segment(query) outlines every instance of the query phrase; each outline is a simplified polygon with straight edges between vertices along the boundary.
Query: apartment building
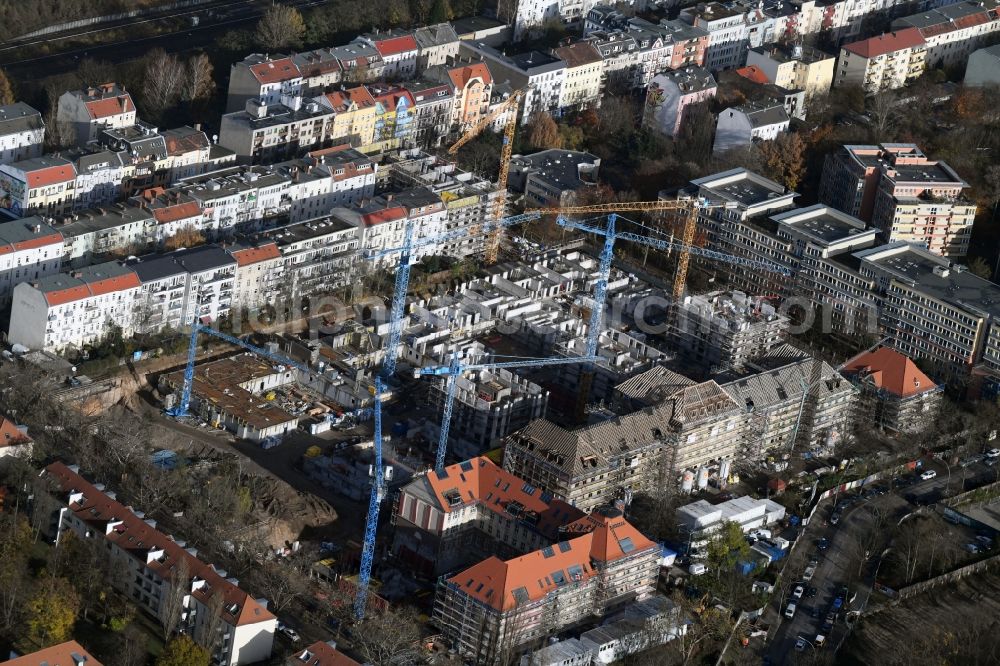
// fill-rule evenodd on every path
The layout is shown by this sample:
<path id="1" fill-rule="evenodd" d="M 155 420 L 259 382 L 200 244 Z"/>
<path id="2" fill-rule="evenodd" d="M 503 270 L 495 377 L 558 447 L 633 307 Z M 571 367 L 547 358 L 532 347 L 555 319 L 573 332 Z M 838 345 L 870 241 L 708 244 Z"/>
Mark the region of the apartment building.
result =
<path id="1" fill-rule="evenodd" d="M 693 368 L 701 368 L 706 376 L 732 368 L 739 368 L 781 342 L 786 335 L 789 324 L 788 318 L 775 310 L 774 306 L 759 298 L 750 297 L 745 292 L 714 292 L 698 296 L 688 295 L 674 308 L 671 336 L 685 363 Z"/>
<path id="2" fill-rule="evenodd" d="M 451 84 L 422 79 L 407 82 L 407 89 L 413 98 L 414 128 L 410 135 L 409 143 L 414 146 L 426 149 L 441 146 L 451 133 L 454 104 L 453 100 L 454 92 Z"/>
<path id="3" fill-rule="evenodd" d="M 731 107 L 720 112 L 717 118 L 715 139 L 713 145 L 713 155 L 734 149 L 747 148 L 757 141 L 772 140 L 789 128 L 790 118 L 783 103 L 759 104 L 752 103 L 736 107 Z"/>
<path id="4" fill-rule="evenodd" d="M 515 192 L 523 192 L 528 207 L 560 207 L 572 204 L 578 192 L 596 187 L 601 159 L 593 155 L 585 152 L 551 149 L 525 156 L 515 155 L 511 160 L 509 176 L 509 188 Z"/>
<path id="5" fill-rule="evenodd" d="M 787 346 L 779 346 L 758 358 L 740 370 L 726 373 L 716 379 L 736 402 L 744 406 L 745 416 L 741 453 L 749 459 L 758 459 L 769 454 L 779 455 L 794 451 L 833 455 L 838 444 L 851 437 L 857 397 L 855 388 L 834 368 L 820 359 L 809 358 Z"/>
<path id="6" fill-rule="evenodd" d="M 182 179 L 198 175 L 210 170 L 211 160 L 211 143 L 205 133 L 199 129 L 187 126 L 159 132 L 165 143 L 166 153 L 170 161 L 168 183 L 172 184 Z"/>
<path id="7" fill-rule="evenodd" d="M 116 83 L 111 82 L 83 89 L 65 92 L 58 99 L 56 119 L 63 127 L 72 127 L 72 135 L 61 138 L 65 141 L 73 141 L 78 147 L 85 147 L 88 142 L 96 140 L 103 129 L 115 129 L 129 127 L 136 123 L 136 110 L 130 94 Z"/>
<path id="8" fill-rule="evenodd" d="M 110 325 L 121 327 L 124 337 L 130 337 L 135 331 L 138 299 L 141 283 L 134 271 L 116 262 L 109 262 L 82 268 L 68 273 L 61 273 L 44 276 L 30 282 L 22 282 L 14 288 L 8 340 L 11 344 L 18 343 L 30 348 L 58 352 L 71 348 L 79 349 L 104 339 Z"/>
<path id="9" fill-rule="evenodd" d="M 824 329 L 834 334 L 854 337 L 861 335 L 875 335 L 878 331 L 878 303 L 871 278 L 863 276 L 860 271 L 860 262 L 853 253 L 876 245 L 877 229 L 868 228 L 861 220 L 828 206 L 818 204 L 806 208 L 794 209 L 772 216 L 771 220 L 777 223 L 776 238 L 790 242 L 789 265 L 795 274 L 791 282 L 786 284 L 785 294 L 807 298 L 813 305 Z"/>
<path id="10" fill-rule="evenodd" d="M 601 97 L 603 78 L 603 63 L 600 52 L 589 42 L 582 41 L 553 49 L 552 54 L 565 63 L 565 72 L 558 105 L 560 109 L 583 109 L 593 106 L 599 106 Z"/>
<path id="11" fill-rule="evenodd" d="M 568 525 L 559 542 L 514 559 L 505 560 L 493 556 L 453 576 L 439 579 L 432 621 L 462 656 L 478 664 L 504 664 L 524 646 L 541 642 L 548 636 L 587 618 L 604 615 L 650 595 L 654 591 L 659 567 L 660 548 L 627 522 L 619 509 L 602 508 Z"/>
<path id="12" fill-rule="evenodd" d="M 412 32 L 399 29 L 391 29 L 384 32 L 378 31 L 360 36 L 353 41 L 357 43 L 365 44 L 374 48 L 380 56 L 383 66 L 383 76 L 392 80 L 403 80 L 411 78 L 416 75 L 417 69 L 418 46 Z"/>
<path id="13" fill-rule="evenodd" d="M 302 53 L 292 53 L 291 59 L 302 75 L 303 81 L 302 85 L 304 97 L 320 95 L 330 90 L 342 81 L 343 74 L 341 65 L 330 48 L 322 48 Z"/>
<path id="14" fill-rule="evenodd" d="M 423 72 L 432 67 L 446 64 L 449 60 L 457 57 L 459 49 L 459 37 L 451 23 L 441 23 L 415 29 L 413 35 L 418 51 L 416 72 Z"/>
<path id="15" fill-rule="evenodd" d="M 415 104 L 412 96 L 408 90 L 393 86 L 371 85 L 369 89 L 375 101 L 374 136 L 374 143 L 370 150 L 387 151 L 412 146 L 412 138 L 415 128 Z"/>
<path id="16" fill-rule="evenodd" d="M 135 329 L 144 332 L 158 332 L 166 328 L 179 330 L 197 321 L 208 324 L 230 316 L 238 262 L 229 252 L 217 246 L 206 245 L 193 248 L 130 259 L 126 264 L 138 277 L 141 284 L 139 303 L 142 312 Z"/>
<path id="17" fill-rule="evenodd" d="M 363 85 L 330 93 L 316 100 L 322 105 L 332 110 L 333 114 L 332 123 L 327 130 L 327 135 L 334 144 L 347 143 L 357 147 L 364 147 L 373 144 L 375 140 L 375 128 L 376 102 L 371 93 Z"/>
<path id="18" fill-rule="evenodd" d="M 643 125 L 667 136 L 677 138 L 684 120 L 684 113 L 688 106 L 706 101 L 716 96 L 718 87 L 714 78 L 708 71 L 700 67 L 689 66 L 676 70 L 669 70 L 655 76 L 648 87 L 643 114 Z"/>
<path id="19" fill-rule="evenodd" d="M 51 664 L 59 666 L 65 664 L 69 666 L 103 666 L 100 662 L 95 658 L 75 640 L 71 640 L 27 654 L 16 656 L 12 652 L 9 660 L 2 662 L 3 666 L 41 666 Z"/>
<path id="20" fill-rule="evenodd" d="M 747 65 L 756 67 L 765 75 L 767 82 L 789 90 L 803 90 L 807 97 L 828 94 L 832 88 L 836 61 L 836 57 L 814 48 L 798 45 L 771 44 L 748 50 Z"/>
<path id="21" fill-rule="evenodd" d="M 713 72 L 726 69 L 733 69 L 745 64 L 748 47 L 760 45 L 758 43 L 751 44 L 751 30 L 754 35 L 754 41 L 760 42 L 758 34 L 766 30 L 766 21 L 761 21 L 763 15 L 755 9 L 736 4 L 725 4 L 718 2 L 709 2 L 682 9 L 679 18 L 690 25 L 703 29 L 708 33 L 708 41 L 705 50 L 703 67 Z"/>
<path id="22" fill-rule="evenodd" d="M 380 80 L 384 76 L 385 65 L 379 52 L 372 45 L 356 40 L 349 44 L 330 48 L 330 52 L 339 62 L 342 72 L 342 81 L 352 83 L 360 83 Z"/>
<path id="23" fill-rule="evenodd" d="M 699 222 L 705 230 L 707 246 L 722 252 L 750 259 L 765 259 L 784 267 L 789 261 L 790 241 L 775 236 L 773 223 L 767 221 L 769 216 L 793 207 L 797 193 L 789 191 L 780 184 L 743 169 L 734 169 L 691 181 L 691 192 L 722 207 L 699 211 Z M 747 271 L 732 264 L 716 264 L 726 273 L 730 286 L 750 294 L 766 296 L 782 292 L 785 287 L 785 276 L 768 271 Z M 671 194 L 661 192 L 660 198 L 676 198 Z"/>
<path id="24" fill-rule="evenodd" d="M 31 217 L 0 223 L 0 303 L 6 304 L 10 302 L 15 287 L 22 282 L 28 282 L 56 273 L 62 268 L 63 236 L 58 230 L 36 217 Z"/>
<path id="25" fill-rule="evenodd" d="M 858 406 L 858 417 L 874 427 L 898 434 L 919 433 L 935 419 L 943 398 L 943 385 L 937 384 L 921 371 L 910 358 L 888 347 L 881 347 L 874 351 L 862 353 L 848 361 L 843 368 L 843 373 L 860 389 L 861 399 Z"/>
<path id="26" fill-rule="evenodd" d="M 887 242 L 901 241 L 922 244 L 933 252 L 946 256 L 959 257 L 967 255 L 976 205 L 962 196 L 962 191 L 969 186 L 945 162 L 929 160 L 915 144 L 883 144 L 879 146 L 845 146 L 826 157 L 820 189 L 820 200 L 869 222 L 880 231 L 881 238 Z"/>
<path id="27" fill-rule="evenodd" d="M 0 106 L 0 164 L 6 164 L 41 156 L 43 151 L 45 128 L 40 112 L 22 102 L 16 102 L 8 105 Z"/>
<path id="28" fill-rule="evenodd" d="M 121 154 L 106 150 L 99 150 L 81 155 L 74 160 L 75 173 L 72 206 L 75 210 L 112 205 L 123 198 L 123 187 L 133 169 L 122 161 Z"/>
<path id="29" fill-rule="evenodd" d="M 226 109 L 227 114 L 245 110 L 248 101 L 255 100 L 266 106 L 281 104 L 290 108 L 295 108 L 300 104 L 304 86 L 302 73 L 292 58 L 283 56 L 271 56 L 264 54 L 250 54 L 244 60 L 235 63 L 231 66 Z"/>
<path id="30" fill-rule="evenodd" d="M 535 421 L 509 437 L 504 450 L 504 468 L 518 476 L 581 509 L 588 510 L 663 484 L 684 469 L 700 467 L 714 461 L 731 460 L 740 448 L 743 405 L 736 403 L 715 381 L 697 383 L 680 375 L 654 368 L 615 387 L 622 400 L 647 400 L 651 406 L 632 411 L 614 419 L 570 431 L 544 420 Z"/>
<path id="31" fill-rule="evenodd" d="M 497 466 L 486 457 L 475 458 L 448 466 L 439 473 L 432 470 L 416 477 L 400 489 L 393 511 L 394 538 L 392 553 L 410 567 L 424 575 L 435 576 L 472 564 L 492 555 L 510 558 L 541 548 L 558 539 L 561 528 L 583 517 L 583 512 L 534 488 L 509 472 Z"/>
<path id="32" fill-rule="evenodd" d="M 56 462 L 45 468 L 43 475 L 55 485 L 55 494 L 62 503 L 49 525 L 57 547 L 65 534 L 71 532 L 80 540 L 103 538 L 108 547 L 97 549 L 129 575 L 114 577 L 110 582 L 156 621 L 163 623 L 173 596 L 181 598 L 180 628 L 199 644 L 218 644 L 213 655 L 214 663 L 226 666 L 239 666 L 264 661 L 270 657 L 277 620 L 267 609 L 267 600 L 256 600 L 240 588 L 236 579 L 227 576 L 226 572 L 198 559 L 196 550 L 156 529 L 156 522 L 138 511 L 116 501 L 114 493 L 106 490 L 103 485 L 89 483 L 79 473 L 79 467 Z M 178 579 L 178 573 L 186 569 L 188 579 Z"/>
<path id="33" fill-rule="evenodd" d="M 265 284 L 259 288 L 267 294 L 273 289 L 276 296 L 269 300 L 250 303 L 243 301 L 244 307 L 252 308 L 279 300 L 291 303 L 303 296 L 326 295 L 355 281 L 359 274 L 354 270 L 363 270 L 364 266 L 356 263 L 363 236 L 363 230 L 356 219 L 347 222 L 336 215 L 337 211 L 347 211 L 341 207 L 329 215 L 286 225 L 258 233 L 245 240 L 259 247 L 271 242 L 276 245 L 281 257 L 280 280 L 273 279 L 272 285 L 267 285 L 268 279 L 265 274 Z"/>
<path id="34" fill-rule="evenodd" d="M 75 211 L 58 220 L 55 226 L 63 238 L 62 262 L 64 269 L 77 268 L 126 254 L 130 251 L 141 251 L 153 248 L 158 241 L 155 212 L 141 207 L 119 203 L 111 206 Z"/>
<path id="35" fill-rule="evenodd" d="M 902 87 L 922 75 L 926 65 L 926 43 L 917 28 L 907 28 L 841 46 L 833 85 L 840 87 L 849 85 L 861 87 L 868 95 Z"/>
<path id="36" fill-rule="evenodd" d="M 268 304 L 278 308 L 277 298 L 282 289 L 282 281 L 284 277 L 284 260 L 276 243 L 272 241 L 254 245 L 238 246 L 229 250 L 236 263 L 235 277 L 231 305 L 234 318 L 244 311 L 250 312 L 255 311 Z"/>
<path id="37" fill-rule="evenodd" d="M 235 153 L 238 160 L 254 163 L 274 162 L 298 156 L 311 148 L 320 148 L 329 136 L 325 128 L 331 122 L 333 114 L 328 108 L 314 102 L 309 102 L 297 110 L 281 104 L 268 105 L 255 100 L 249 100 L 245 110 L 223 115 L 219 135 L 219 144 Z"/>
<path id="38" fill-rule="evenodd" d="M 981 362 L 985 354 L 991 324 L 1000 311 L 1000 290 L 997 286 L 970 273 L 961 266 L 952 264 L 949 260 L 914 245 L 903 243 L 893 243 L 855 253 L 861 262 L 861 273 L 874 281 L 881 301 L 880 320 L 884 335 L 891 337 L 891 347 L 913 359 L 922 359 L 933 364 L 936 377 L 953 382 L 965 381 L 971 368 Z"/>
<path id="39" fill-rule="evenodd" d="M 526 124 L 535 112 L 553 112 L 558 109 L 565 77 L 565 63 L 554 56 L 535 51 L 511 55 L 507 55 L 485 44 L 462 42 L 460 48 L 460 54 L 471 59 L 483 61 L 489 69 L 494 82 L 506 82 L 514 90 L 526 90 L 520 106 L 521 122 Z"/>
<path id="40" fill-rule="evenodd" d="M 19 217 L 39 214 L 51 217 L 60 216 L 72 208 L 76 172 L 74 164 L 66 159 L 54 156 L 43 156 L 0 165 L 0 211 L 11 217 Z"/>
<path id="41" fill-rule="evenodd" d="M 928 67 L 938 68 L 964 64 L 972 53 L 977 49 L 994 33 L 1000 30 L 1000 2 L 996 0 L 966 0 L 962 2 L 929 8 L 923 12 L 895 20 L 892 25 L 894 30 L 917 29 L 925 43 L 925 60 Z"/>
<path id="42" fill-rule="evenodd" d="M 162 187 L 168 184 L 173 160 L 168 154 L 165 140 L 156 127 L 137 120 L 134 125 L 121 128 L 106 128 L 101 131 L 97 140 L 100 145 L 118 153 L 126 170 L 122 185 L 124 191 L 127 196 L 151 187 Z"/>

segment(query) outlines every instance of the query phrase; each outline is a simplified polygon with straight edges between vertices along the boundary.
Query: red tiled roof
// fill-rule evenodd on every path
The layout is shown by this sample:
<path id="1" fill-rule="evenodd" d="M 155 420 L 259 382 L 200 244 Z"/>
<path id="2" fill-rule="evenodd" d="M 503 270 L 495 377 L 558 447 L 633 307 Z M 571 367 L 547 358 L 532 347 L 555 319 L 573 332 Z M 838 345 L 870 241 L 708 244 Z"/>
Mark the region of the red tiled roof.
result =
<path id="1" fill-rule="evenodd" d="M 327 148 L 311 151 L 306 154 L 310 157 L 320 157 L 325 155 L 334 154 L 354 147 L 349 143 L 344 144 L 340 144 Z"/>
<path id="2" fill-rule="evenodd" d="M 464 89 L 470 80 L 479 77 L 486 84 L 492 83 L 492 77 L 488 68 L 485 63 L 480 62 L 450 69 L 448 72 L 449 77 L 456 88 Z"/>
<path id="3" fill-rule="evenodd" d="M 310 666 L 361 666 L 360 663 L 348 657 L 334 648 L 327 643 L 320 641 L 311 645 L 302 652 L 296 653 L 287 659 L 289 664 L 301 663 Z"/>
<path id="4" fill-rule="evenodd" d="M 865 374 L 877 387 L 899 397 L 909 397 L 935 389 L 937 385 L 920 370 L 910 358 L 888 347 L 882 347 L 875 351 L 862 354 L 850 360 L 844 367 L 844 374 Z"/>
<path id="5" fill-rule="evenodd" d="M 94 296 L 98 296 L 127 289 L 140 287 L 141 283 L 138 276 L 133 272 L 122 275 L 108 278 L 45 293 L 46 302 L 51 306 L 60 305 Z"/>
<path id="6" fill-rule="evenodd" d="M 58 232 L 27 240 L 13 243 L 13 248 L 18 251 L 38 248 L 53 244 L 61 244 L 65 238 Z"/>
<path id="7" fill-rule="evenodd" d="M 598 573 L 595 563 L 611 562 L 624 556 L 623 545 L 631 541 L 631 546 L 625 545 L 629 555 L 657 547 L 631 525 L 615 510 L 603 510 L 585 517 L 570 526 L 569 532 L 591 531 L 514 559 L 503 561 L 494 556 L 482 561 L 450 578 L 449 582 L 456 585 L 466 594 L 498 610 L 511 610 L 521 603 L 537 601 L 553 590 L 567 583 L 587 581 Z M 515 590 L 521 598 L 515 597 Z"/>
<path id="8" fill-rule="evenodd" d="M 91 117 L 95 119 L 100 119 L 135 111 L 135 107 L 129 94 L 124 92 L 122 95 L 102 99 L 87 101 L 85 104 Z"/>
<path id="9" fill-rule="evenodd" d="M 922 46 L 925 42 L 918 29 L 914 28 L 906 28 L 906 29 L 884 34 L 878 36 L 844 45 L 843 49 L 865 58 L 872 58 L 893 52 Z"/>
<path id="10" fill-rule="evenodd" d="M 0 448 L 8 446 L 13 446 L 31 443 L 33 440 L 16 427 L 15 423 L 5 418 L 0 418 Z"/>
<path id="11" fill-rule="evenodd" d="M 374 45 L 376 49 L 383 58 L 409 51 L 417 51 L 417 46 L 416 42 L 412 34 L 383 40 L 375 40 Z"/>
<path id="12" fill-rule="evenodd" d="M 400 206 L 396 206 L 377 211 L 362 214 L 362 219 L 366 226 L 374 226 L 388 222 L 405 218 L 407 215 L 406 209 Z"/>
<path id="13" fill-rule="evenodd" d="M 375 99 L 367 89 L 363 86 L 333 92 L 326 95 L 334 111 L 344 112 L 349 110 L 352 103 L 359 108 L 367 108 L 375 105 Z"/>
<path id="14" fill-rule="evenodd" d="M 177 155 L 210 147 L 208 139 L 204 132 L 192 132 L 181 136 L 173 135 L 166 135 L 165 141 L 168 154 L 173 155 Z"/>
<path id="15" fill-rule="evenodd" d="M 29 654 L 14 658 L 8 661 L 2 662 L 3 666 L 75 666 L 78 657 L 85 659 L 85 666 L 103 666 L 100 662 L 89 653 L 74 639 L 63 643 L 45 648 Z"/>
<path id="16" fill-rule="evenodd" d="M 172 577 L 179 561 L 186 560 L 189 575 L 206 583 L 191 593 L 205 606 L 216 592 L 221 594 L 224 602 L 222 613 L 223 620 L 234 626 L 248 625 L 273 620 L 275 616 L 236 585 L 223 578 L 212 565 L 205 563 L 187 551 L 170 538 L 138 517 L 128 508 L 107 496 L 59 461 L 46 467 L 45 473 L 55 480 L 63 493 L 82 493 L 83 499 L 68 506 L 80 521 L 94 526 L 97 534 L 105 533 L 105 538 L 133 556 L 148 569 L 165 579 Z M 163 555 L 146 562 L 148 553 L 162 551 Z M 108 530 L 111 523 L 118 524 Z"/>
<path id="17" fill-rule="evenodd" d="M 959 18 L 952 21 L 947 20 L 942 15 L 942 22 L 919 29 L 923 37 L 931 37 L 984 24 L 994 20 L 986 10 Z"/>
<path id="18" fill-rule="evenodd" d="M 44 167 L 26 173 L 27 184 L 30 189 L 75 180 L 76 174 L 75 169 L 72 163 L 66 163 L 66 164 Z"/>
<path id="19" fill-rule="evenodd" d="M 271 259 L 280 258 L 280 253 L 276 244 L 272 242 L 260 246 L 231 251 L 231 253 L 239 266 L 245 266 Z"/>
<path id="20" fill-rule="evenodd" d="M 736 70 L 736 73 L 742 77 L 758 84 L 767 84 L 769 81 L 765 73 L 760 68 L 755 65 L 749 65 Z"/>
<path id="21" fill-rule="evenodd" d="M 381 104 L 385 112 L 390 112 L 395 111 L 399 103 L 400 99 L 404 99 L 408 100 L 409 107 L 412 109 L 414 105 L 414 101 L 411 94 L 406 90 L 401 88 L 397 88 L 374 96 L 377 102 Z"/>
<path id="22" fill-rule="evenodd" d="M 291 58 L 283 58 L 278 60 L 271 60 L 266 62 L 251 66 L 250 69 L 259 83 L 266 84 L 280 82 L 300 76 L 300 71 Z"/>
<path id="23" fill-rule="evenodd" d="M 193 201 L 186 201 L 178 204 L 157 208 L 152 211 L 154 217 L 159 224 L 163 224 L 189 218 L 195 217 L 201 214 L 201 209 L 197 202 Z"/>

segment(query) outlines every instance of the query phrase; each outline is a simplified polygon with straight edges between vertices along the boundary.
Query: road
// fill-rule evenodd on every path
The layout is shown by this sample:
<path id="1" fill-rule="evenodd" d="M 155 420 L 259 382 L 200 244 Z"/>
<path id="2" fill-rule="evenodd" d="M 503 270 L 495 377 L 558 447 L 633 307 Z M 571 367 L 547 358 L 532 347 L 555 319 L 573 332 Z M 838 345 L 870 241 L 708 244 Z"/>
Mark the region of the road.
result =
<path id="1" fill-rule="evenodd" d="M 826 651 L 835 651 L 845 639 L 849 629 L 844 620 L 847 610 L 857 610 L 867 605 L 873 581 L 871 572 L 887 543 L 870 551 L 859 577 L 858 545 L 852 535 L 862 534 L 871 529 L 874 510 L 886 517 L 887 524 L 893 525 L 919 508 L 919 503 L 936 501 L 942 497 L 948 480 L 945 466 L 936 462 L 923 466 L 939 472 L 935 478 L 917 482 L 876 497 L 858 501 L 840 512 L 841 518 L 836 526 L 830 524 L 830 518 L 840 500 L 835 497 L 828 500 L 817 511 L 809 526 L 799 538 L 807 540 L 797 547 L 805 549 L 807 564 L 811 558 L 817 561 L 815 575 L 805 585 L 817 588 L 815 597 L 802 599 L 793 618 L 789 620 L 782 616 L 797 582 L 802 580 L 803 566 L 788 571 L 784 579 L 788 582 L 775 598 L 774 610 L 781 614 L 781 623 L 768 644 L 766 652 L 772 664 L 811 663 L 813 644 L 842 585 L 849 584 L 852 595 L 857 595 L 850 607 L 841 609 L 833 623 L 833 631 L 826 634 Z M 962 477 L 952 465 L 951 493 L 961 491 Z M 793 650 L 799 636 L 809 641 L 801 657 Z M 819 550 L 817 542 L 825 537 L 829 547 L 824 551 Z"/>
<path id="2" fill-rule="evenodd" d="M 0 51 L 0 65 L 13 79 L 28 80 L 71 72 L 78 68 L 81 58 L 91 58 L 116 63 L 124 62 L 141 58 L 153 49 L 161 48 L 170 53 L 212 48 L 224 30 L 249 26 L 256 22 L 271 3 L 264 0 L 254 0 L 251 8 L 242 3 L 238 7 L 221 9 L 214 18 L 205 16 L 200 24 L 172 32 L 108 43 L 96 44 L 48 55 L 35 56 L 24 58 L 20 48 Z M 291 0 L 283 4 L 303 9 L 324 4 L 330 0 Z M 141 18 L 118 29 L 145 24 L 150 19 Z M 52 41 L 60 40 L 56 36 Z"/>

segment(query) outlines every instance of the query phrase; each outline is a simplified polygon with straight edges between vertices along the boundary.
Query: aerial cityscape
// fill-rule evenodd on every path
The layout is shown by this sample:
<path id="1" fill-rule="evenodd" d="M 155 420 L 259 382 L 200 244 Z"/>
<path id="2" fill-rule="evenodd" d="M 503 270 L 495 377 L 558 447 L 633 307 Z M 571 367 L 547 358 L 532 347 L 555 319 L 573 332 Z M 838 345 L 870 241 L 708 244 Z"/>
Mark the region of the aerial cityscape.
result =
<path id="1" fill-rule="evenodd" d="M 0 574 L 0 664 L 12 666 L 781 666 L 990 666 L 1000 658 L 1000 338 L 1000 0 L 495 0 L 0 0 Z"/>

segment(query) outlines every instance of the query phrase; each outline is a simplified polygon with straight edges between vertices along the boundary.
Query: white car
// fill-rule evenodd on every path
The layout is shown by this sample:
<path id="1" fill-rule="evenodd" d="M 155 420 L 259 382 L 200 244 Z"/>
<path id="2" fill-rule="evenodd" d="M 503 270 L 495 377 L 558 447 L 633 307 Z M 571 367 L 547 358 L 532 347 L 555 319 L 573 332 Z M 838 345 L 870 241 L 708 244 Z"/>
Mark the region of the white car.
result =
<path id="1" fill-rule="evenodd" d="M 808 581 L 812 579 L 815 574 L 816 570 L 816 565 L 809 565 L 805 570 L 803 576 L 803 580 Z"/>
<path id="2" fill-rule="evenodd" d="M 987 458 L 996 458 L 1000 457 L 1000 449 L 996 448 L 992 448 L 985 454 Z"/>
<path id="3" fill-rule="evenodd" d="M 805 591 L 803 586 L 799 585 L 794 588 L 793 595 L 794 599 L 798 600 L 801 599 Z"/>
<path id="4" fill-rule="evenodd" d="M 696 576 L 705 574 L 707 571 L 707 566 L 703 563 L 692 563 L 689 567 L 689 574 Z"/>
<path id="5" fill-rule="evenodd" d="M 927 470 L 920 474 L 920 478 L 923 480 L 929 480 L 934 478 L 937 476 L 937 472 L 934 470 Z"/>
<path id="6" fill-rule="evenodd" d="M 290 641 L 294 643 L 300 641 L 300 635 L 294 629 L 283 624 L 279 624 L 277 628 L 278 628 L 279 632 L 286 636 Z"/>
<path id="7" fill-rule="evenodd" d="M 784 614 L 787 619 L 793 619 L 797 609 L 797 606 L 795 602 L 790 602 L 786 608 Z"/>

